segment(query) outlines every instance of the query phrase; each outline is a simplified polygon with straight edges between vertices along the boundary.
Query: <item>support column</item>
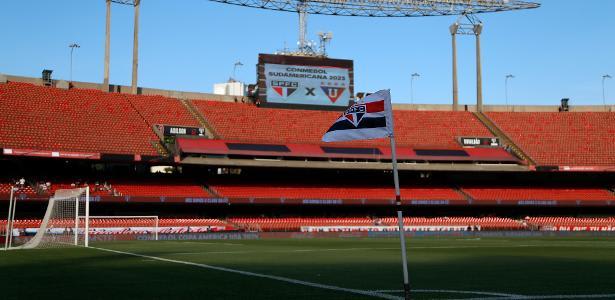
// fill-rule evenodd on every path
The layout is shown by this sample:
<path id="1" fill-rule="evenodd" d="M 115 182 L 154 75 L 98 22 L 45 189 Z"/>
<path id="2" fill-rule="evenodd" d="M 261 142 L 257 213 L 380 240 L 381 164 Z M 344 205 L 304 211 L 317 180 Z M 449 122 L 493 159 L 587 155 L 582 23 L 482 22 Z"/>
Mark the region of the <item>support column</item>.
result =
<path id="1" fill-rule="evenodd" d="M 133 51 L 132 79 L 131 90 L 131 94 L 137 94 L 138 88 L 137 82 L 138 76 L 138 42 L 139 20 L 139 14 L 140 0 L 135 0 L 134 25 Z"/>
<path id="2" fill-rule="evenodd" d="M 454 23 L 449 27 L 452 39 L 452 84 L 453 106 L 453 111 L 458 111 L 458 90 L 457 67 L 457 57 L 456 40 L 456 36 L 459 25 L 458 23 Z"/>
<path id="3" fill-rule="evenodd" d="M 105 46 L 104 68 L 103 91 L 108 93 L 109 89 L 109 75 L 110 53 L 110 33 L 111 11 L 111 0 L 106 0 L 106 23 Z"/>
<path id="4" fill-rule="evenodd" d="M 474 33 L 476 37 L 476 61 L 477 91 L 477 111 L 482 113 L 483 108 L 482 85 L 482 74 L 481 59 L 480 36 L 483 27 L 482 22 L 478 24 L 474 25 Z"/>

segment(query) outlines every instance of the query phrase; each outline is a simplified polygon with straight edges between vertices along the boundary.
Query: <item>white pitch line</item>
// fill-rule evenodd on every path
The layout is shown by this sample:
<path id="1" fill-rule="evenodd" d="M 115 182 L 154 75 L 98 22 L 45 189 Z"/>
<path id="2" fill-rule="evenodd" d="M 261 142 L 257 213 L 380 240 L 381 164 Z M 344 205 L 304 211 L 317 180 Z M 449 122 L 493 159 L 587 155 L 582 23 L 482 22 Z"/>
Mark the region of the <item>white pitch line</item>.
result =
<path id="1" fill-rule="evenodd" d="M 461 300 L 500 300 L 504 299 L 509 300 L 530 300 L 537 299 L 535 300 L 542 299 L 592 299 L 607 298 L 611 298 L 611 299 L 615 298 L 615 294 L 588 294 L 584 295 L 551 295 L 525 296 L 521 295 L 517 296 L 513 296 L 506 298 L 496 297 L 470 298 L 458 299 Z"/>
<path id="2" fill-rule="evenodd" d="M 516 294 L 511 294 L 494 292 L 478 291 L 453 290 L 434 289 L 412 289 L 411 292 L 426 293 L 440 293 L 463 294 L 472 294 L 476 295 L 495 296 L 500 296 L 493 299 L 502 299 L 498 297 L 525 297 L 527 296 Z M 399 293 L 404 291 L 402 290 L 373 290 L 373 292 L 388 293 Z"/>
<path id="3" fill-rule="evenodd" d="M 90 248 L 103 251 L 121 254 L 138 257 L 156 260 L 166 262 L 194 266 L 202 268 L 238 274 L 255 277 L 270 279 L 305 286 L 336 291 L 349 293 L 386 299 L 402 300 L 404 298 L 387 294 L 356 289 L 346 288 L 336 286 L 317 283 L 305 281 L 284 277 L 239 270 L 191 262 L 169 259 L 153 256 L 102 248 L 91 247 Z"/>
<path id="4" fill-rule="evenodd" d="M 534 296 L 528 295 L 512 294 L 492 292 L 476 291 L 448 290 L 418 289 L 414 289 L 410 292 L 427 293 L 440 293 L 463 294 L 470 294 L 490 296 L 497 296 L 495 297 L 464 298 L 456 300 L 503 300 L 501 299 L 510 300 L 517 300 L 562 299 L 588 299 L 611 298 L 615 298 L 615 294 L 596 294 L 574 295 L 540 295 Z M 404 290 L 372 290 L 373 292 L 386 293 L 400 293 Z"/>

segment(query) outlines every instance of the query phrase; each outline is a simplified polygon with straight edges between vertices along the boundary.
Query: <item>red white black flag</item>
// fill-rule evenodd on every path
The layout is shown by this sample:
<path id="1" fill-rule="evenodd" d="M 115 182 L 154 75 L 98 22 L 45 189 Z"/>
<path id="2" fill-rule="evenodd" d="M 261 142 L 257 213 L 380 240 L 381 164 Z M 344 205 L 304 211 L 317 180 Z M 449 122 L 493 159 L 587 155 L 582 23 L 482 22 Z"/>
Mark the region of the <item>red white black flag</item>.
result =
<path id="1" fill-rule="evenodd" d="M 389 90 L 381 90 L 364 98 L 362 101 L 349 107 L 335 122 L 323 136 L 322 141 L 326 142 L 345 141 L 381 138 L 391 136 L 393 130 L 391 102 Z"/>

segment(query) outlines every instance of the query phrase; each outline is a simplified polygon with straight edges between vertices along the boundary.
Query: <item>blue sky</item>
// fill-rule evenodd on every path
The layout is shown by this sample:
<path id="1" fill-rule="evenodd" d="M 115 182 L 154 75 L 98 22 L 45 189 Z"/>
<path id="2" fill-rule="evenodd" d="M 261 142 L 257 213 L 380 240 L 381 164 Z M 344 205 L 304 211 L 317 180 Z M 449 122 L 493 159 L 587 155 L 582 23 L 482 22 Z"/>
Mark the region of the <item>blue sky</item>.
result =
<path id="1" fill-rule="evenodd" d="M 484 96 L 485 104 L 504 104 L 504 75 L 515 74 L 509 85 L 509 102 L 517 104 L 558 104 L 560 98 L 570 97 L 572 104 L 602 104 L 602 74 L 615 74 L 615 0 L 541 0 L 542 7 L 534 10 L 479 15 L 485 26 L 482 37 Z M 192 91 L 211 92 L 213 83 L 226 81 L 232 72 L 234 62 L 239 60 L 245 64 L 237 72 L 237 79 L 249 83 L 256 82 L 255 67 L 258 53 L 270 53 L 297 42 L 297 14 L 240 7 L 202 0 L 141 0 L 139 86 Z M 355 84 L 357 92 L 391 88 L 394 103 L 410 103 L 410 74 L 417 72 L 422 75 L 415 83 L 415 103 L 451 103 L 451 56 L 449 26 L 457 17 L 397 18 L 393 19 L 321 16 L 311 15 L 308 21 L 308 34 L 315 40 L 317 31 L 333 31 L 334 38 L 328 49 L 330 57 L 353 59 L 355 64 Z M 82 46 L 74 54 L 74 81 L 102 82 L 103 73 L 105 0 L 21 0 L 17 1 L 2 1 L 0 12 L 3 28 L 0 50 L 0 73 L 38 77 L 43 68 L 53 69 L 55 78 L 69 78 L 69 43 L 76 42 Z M 133 7 L 114 4 L 112 8 L 111 83 L 129 85 L 131 78 Z M 475 102 L 475 76 L 474 37 L 462 35 L 458 40 L 460 102 L 470 104 Z M 615 103 L 615 79 L 606 82 L 607 103 Z"/>

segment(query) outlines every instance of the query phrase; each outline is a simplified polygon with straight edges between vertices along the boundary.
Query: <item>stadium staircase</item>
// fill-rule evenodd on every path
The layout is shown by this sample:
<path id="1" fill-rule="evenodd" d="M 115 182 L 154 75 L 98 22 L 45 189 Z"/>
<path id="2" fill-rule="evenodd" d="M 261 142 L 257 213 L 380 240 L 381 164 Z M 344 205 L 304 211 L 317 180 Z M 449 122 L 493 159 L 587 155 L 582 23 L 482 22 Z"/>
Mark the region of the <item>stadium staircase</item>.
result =
<path id="1" fill-rule="evenodd" d="M 205 190 L 214 197 L 217 198 L 223 198 L 215 189 L 203 183 L 202 188 Z"/>
<path id="2" fill-rule="evenodd" d="M 472 201 L 473 203 L 475 199 L 470 195 L 464 191 L 461 187 L 457 186 L 454 186 L 453 188 L 455 192 L 456 192 L 463 197 L 463 198 L 471 203 Z"/>
<path id="3" fill-rule="evenodd" d="M 210 126 L 206 119 L 204 117 L 193 105 L 189 100 L 185 99 L 180 99 L 180 102 L 188 111 L 198 122 L 204 129 L 205 127 L 205 133 L 206 137 L 213 139 L 218 139 L 219 137 L 214 130 L 212 126 Z"/>
<path id="4" fill-rule="evenodd" d="M 155 148 L 159 155 L 163 157 L 167 157 L 169 156 L 169 152 L 163 144 L 159 141 L 154 141 L 152 140 L 151 142 L 153 147 Z"/>
<path id="5" fill-rule="evenodd" d="M 490 118 L 481 112 L 474 112 L 474 114 L 483 125 L 487 127 L 490 132 L 495 136 L 499 138 L 503 145 L 507 145 L 512 152 L 518 157 L 531 165 L 536 165 L 536 162 L 519 147 L 493 122 Z"/>
<path id="6" fill-rule="evenodd" d="M 164 157 L 168 157 L 169 156 L 169 152 L 168 150 L 160 140 L 151 140 L 150 142 L 160 156 Z M 152 125 L 146 117 L 138 108 L 130 97 L 129 96 L 128 101 L 134 110 L 149 127 L 152 128 Z"/>

